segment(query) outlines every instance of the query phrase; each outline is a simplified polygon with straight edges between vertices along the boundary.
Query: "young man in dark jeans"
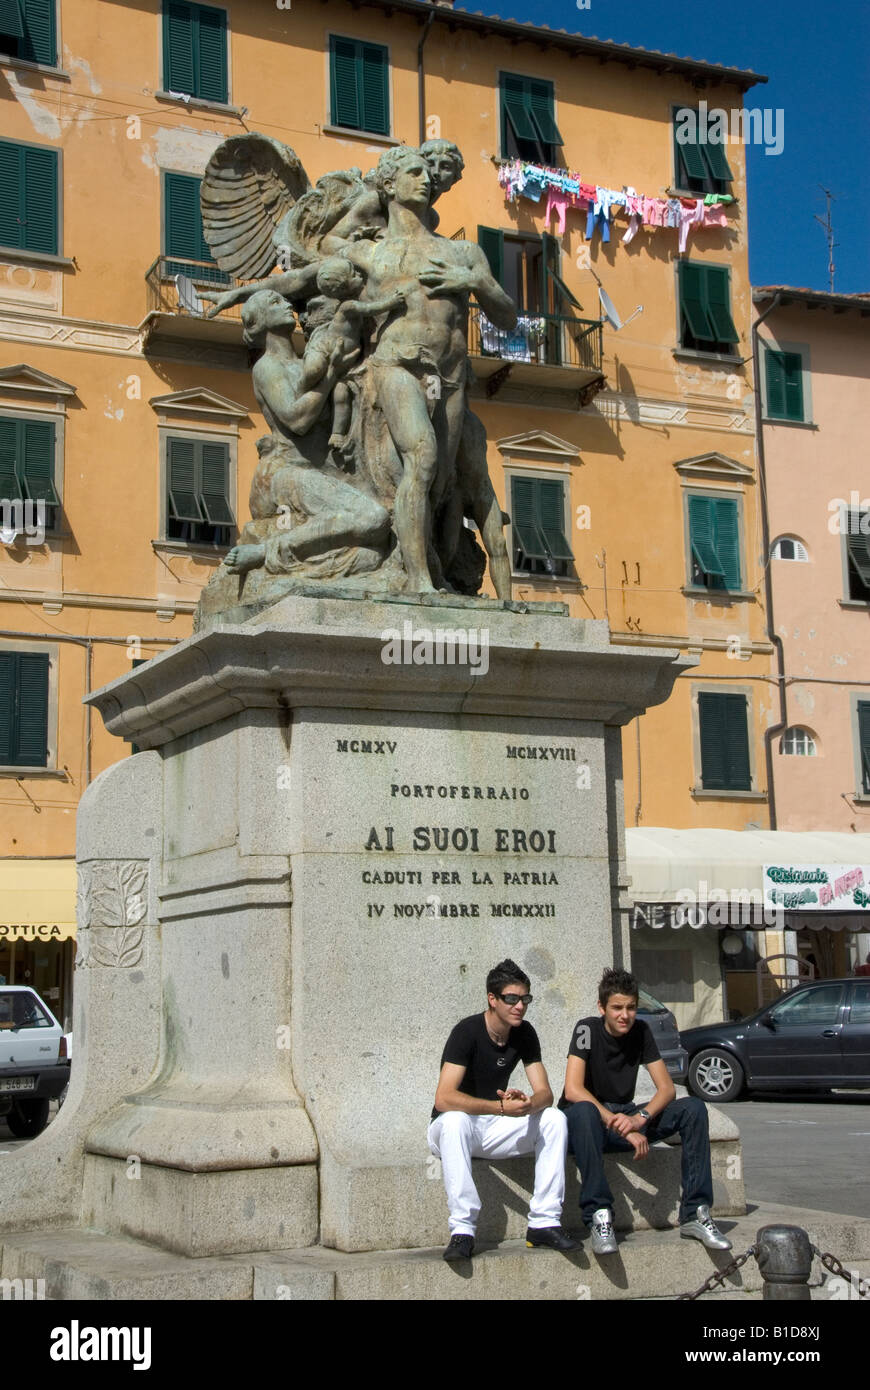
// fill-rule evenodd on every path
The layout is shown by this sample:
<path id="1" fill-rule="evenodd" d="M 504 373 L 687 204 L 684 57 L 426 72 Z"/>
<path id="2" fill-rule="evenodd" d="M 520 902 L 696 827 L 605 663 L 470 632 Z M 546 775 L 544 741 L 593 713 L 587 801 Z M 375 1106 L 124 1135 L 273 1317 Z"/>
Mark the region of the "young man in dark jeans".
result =
<path id="1" fill-rule="evenodd" d="M 434 1107 L 427 1137 L 431 1152 L 440 1158 L 448 1200 L 450 1240 L 443 1257 L 449 1261 L 471 1258 L 480 1201 L 472 1176 L 472 1157 L 499 1159 L 535 1153 L 535 1184 L 525 1243 L 566 1252 L 580 1244 L 560 1228 L 565 1182 L 566 1118 L 553 1105 L 553 1099 L 536 1032 L 524 1017 L 531 1000 L 529 977 L 509 958 L 490 970 L 486 980 L 488 1008 L 459 1022 L 453 1029 L 444 1048 Z M 518 1062 L 522 1060 L 532 1095 L 506 1085 Z"/>
<path id="2" fill-rule="evenodd" d="M 679 1132 L 682 1141 L 680 1235 L 702 1241 L 708 1249 L 727 1250 L 732 1247 L 711 1219 L 713 1192 L 706 1104 L 695 1098 L 675 1099 L 675 1089 L 647 1023 L 637 1020 L 638 984 L 625 970 L 607 969 L 599 985 L 598 1016 L 585 1017 L 577 1022 L 569 1049 L 564 1090 L 558 1106 L 567 1114 L 569 1148 L 576 1160 L 581 1179 L 580 1207 L 592 1234 L 592 1251 L 599 1255 L 617 1252 L 612 1215 L 613 1197 L 605 1175 L 603 1153 L 632 1150 L 637 1161 L 649 1154 L 649 1145 Z M 642 1107 L 633 1102 L 639 1065 L 645 1065 L 657 1089 L 653 1098 Z"/>

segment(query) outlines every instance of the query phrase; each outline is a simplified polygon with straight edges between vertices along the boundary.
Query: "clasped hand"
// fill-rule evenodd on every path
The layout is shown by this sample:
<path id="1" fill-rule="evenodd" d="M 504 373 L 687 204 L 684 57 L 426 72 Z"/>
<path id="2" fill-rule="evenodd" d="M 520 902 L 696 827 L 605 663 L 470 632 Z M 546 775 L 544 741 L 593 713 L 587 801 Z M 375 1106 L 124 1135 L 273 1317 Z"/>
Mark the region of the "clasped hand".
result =
<path id="1" fill-rule="evenodd" d="M 505 1115 L 514 1117 L 528 1115 L 531 1110 L 531 1097 L 519 1089 L 510 1088 L 504 1091 L 500 1090 L 496 1093 L 502 1104 L 502 1108 Z"/>
<path id="2" fill-rule="evenodd" d="M 612 1116 L 607 1127 L 629 1143 L 635 1151 L 634 1157 L 635 1161 L 645 1158 L 649 1152 L 649 1144 L 645 1135 L 641 1131 L 646 1123 L 640 1116 L 617 1113 Z"/>

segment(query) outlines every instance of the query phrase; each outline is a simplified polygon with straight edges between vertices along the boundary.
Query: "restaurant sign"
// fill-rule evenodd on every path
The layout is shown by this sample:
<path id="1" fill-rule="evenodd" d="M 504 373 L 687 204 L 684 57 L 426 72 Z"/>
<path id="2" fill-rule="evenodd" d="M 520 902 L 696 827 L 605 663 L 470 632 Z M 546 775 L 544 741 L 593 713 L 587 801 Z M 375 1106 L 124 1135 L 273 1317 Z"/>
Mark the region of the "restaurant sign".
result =
<path id="1" fill-rule="evenodd" d="M 800 911 L 833 911 L 866 910 L 870 905 L 870 865 L 839 864 L 835 865 L 789 864 L 763 865 L 763 886 L 765 907 Z"/>

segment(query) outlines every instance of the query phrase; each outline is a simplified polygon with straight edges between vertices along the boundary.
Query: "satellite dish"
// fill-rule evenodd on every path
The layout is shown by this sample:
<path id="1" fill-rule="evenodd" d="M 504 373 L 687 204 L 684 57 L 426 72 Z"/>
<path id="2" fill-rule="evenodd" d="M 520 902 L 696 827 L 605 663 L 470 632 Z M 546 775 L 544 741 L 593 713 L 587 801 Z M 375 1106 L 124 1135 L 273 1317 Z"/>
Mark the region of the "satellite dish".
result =
<path id="1" fill-rule="evenodd" d="M 618 331 L 632 321 L 639 313 L 643 312 L 643 305 L 638 305 L 629 317 L 623 322 L 610 297 L 601 285 L 599 280 L 599 297 L 600 305 L 604 315 L 613 328 Z"/>
<path id="2" fill-rule="evenodd" d="M 203 304 L 196 291 L 192 281 L 183 274 L 177 274 L 174 278 L 179 305 L 188 313 L 194 315 L 201 315 L 203 311 Z"/>
<path id="3" fill-rule="evenodd" d="M 601 308 L 608 321 L 617 332 L 622 328 L 623 323 L 612 301 L 606 291 L 599 284 L 599 297 Z"/>

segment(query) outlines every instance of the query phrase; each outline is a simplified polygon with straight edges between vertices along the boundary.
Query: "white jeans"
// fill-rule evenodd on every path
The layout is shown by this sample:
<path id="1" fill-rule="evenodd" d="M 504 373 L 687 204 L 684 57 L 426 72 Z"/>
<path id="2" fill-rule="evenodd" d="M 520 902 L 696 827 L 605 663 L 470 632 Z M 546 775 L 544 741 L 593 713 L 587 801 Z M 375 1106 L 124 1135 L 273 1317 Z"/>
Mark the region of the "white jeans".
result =
<path id="1" fill-rule="evenodd" d="M 565 1186 L 565 1164 L 567 1145 L 567 1127 L 564 1114 L 553 1107 L 524 1117 L 476 1116 L 456 1111 L 444 1112 L 429 1124 L 427 1139 L 431 1152 L 441 1159 L 449 1211 L 449 1230 L 451 1235 L 474 1235 L 480 1208 L 480 1198 L 472 1178 L 471 1158 L 503 1159 L 531 1153 L 535 1154 L 535 1182 L 527 1224 L 534 1229 L 560 1225 Z"/>

